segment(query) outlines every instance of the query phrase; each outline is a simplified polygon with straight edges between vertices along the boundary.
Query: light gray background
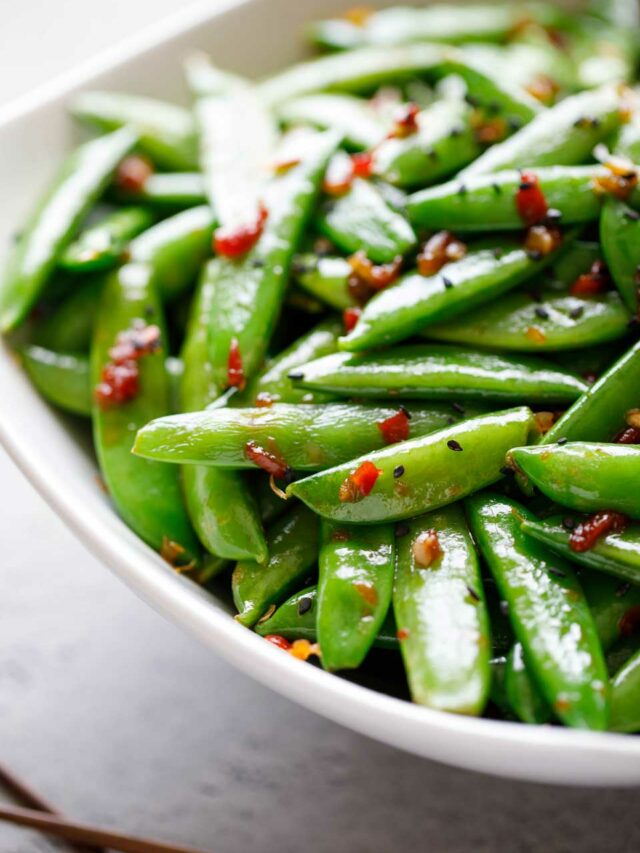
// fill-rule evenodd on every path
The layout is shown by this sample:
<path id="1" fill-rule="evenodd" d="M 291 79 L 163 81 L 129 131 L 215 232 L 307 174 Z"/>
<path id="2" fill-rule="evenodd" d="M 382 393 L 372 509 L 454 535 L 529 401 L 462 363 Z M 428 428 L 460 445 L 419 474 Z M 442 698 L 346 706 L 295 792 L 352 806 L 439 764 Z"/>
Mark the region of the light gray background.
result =
<path id="1" fill-rule="evenodd" d="M 245 678 L 152 612 L 82 549 L 0 450 L 0 757 L 74 817 L 199 846 L 212 853 L 322 853 L 393 853 L 424 850 L 433 853 L 518 853 L 524 851 L 599 853 L 610 849 L 620 853 L 640 850 L 639 792 L 559 789 L 503 781 L 441 767 L 375 743 L 312 715 Z M 179 6 L 176 0 L 0 0 L 0 103 L 19 94 Z M 40 836 L 0 826 L 1 853 L 29 853 L 55 849 Z"/>

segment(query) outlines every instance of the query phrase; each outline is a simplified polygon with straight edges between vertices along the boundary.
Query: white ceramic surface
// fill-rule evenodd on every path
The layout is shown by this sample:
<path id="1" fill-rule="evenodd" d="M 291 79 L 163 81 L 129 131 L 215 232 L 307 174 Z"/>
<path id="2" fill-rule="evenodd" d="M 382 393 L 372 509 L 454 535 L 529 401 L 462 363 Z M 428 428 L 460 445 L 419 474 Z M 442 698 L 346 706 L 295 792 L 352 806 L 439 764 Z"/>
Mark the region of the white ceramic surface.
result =
<path id="1" fill-rule="evenodd" d="M 292 659 L 235 623 L 222 604 L 173 571 L 120 522 L 98 484 L 93 458 L 63 420 L 36 395 L 4 342 L 0 346 L 0 440 L 29 479 L 79 537 L 141 597 L 166 616 L 207 643 L 230 662 L 268 686 L 311 709 L 356 730 L 402 749 L 457 766 L 520 779 L 579 785 L 635 785 L 640 783 L 640 738 L 472 719 L 431 711 L 350 683 Z M 340 4 L 319 0 L 232 0 L 211 10 L 204 4 L 166 21 L 14 103 L 0 112 L 0 245 L 3 250 L 76 132 L 64 111 L 72 92 L 91 86 L 128 90 L 182 100 L 181 60 L 192 49 L 207 49 L 219 64 L 253 75 L 265 73 L 299 56 L 300 30 L 304 21 L 327 14 Z"/>

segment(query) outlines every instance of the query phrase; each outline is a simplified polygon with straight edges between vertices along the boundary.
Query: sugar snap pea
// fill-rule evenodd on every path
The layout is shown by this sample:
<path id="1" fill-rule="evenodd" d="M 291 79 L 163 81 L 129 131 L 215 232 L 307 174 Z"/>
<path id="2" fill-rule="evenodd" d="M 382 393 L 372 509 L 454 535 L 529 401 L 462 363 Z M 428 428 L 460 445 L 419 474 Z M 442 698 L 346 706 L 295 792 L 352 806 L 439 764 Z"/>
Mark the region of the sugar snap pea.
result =
<path id="1" fill-rule="evenodd" d="M 173 212 L 197 206 L 206 202 L 206 197 L 203 178 L 199 172 L 157 172 L 152 174 L 147 178 L 142 186 L 133 190 L 120 187 L 111 187 L 111 194 L 118 200 L 130 203 L 143 204 L 161 213 L 168 212 Z"/>
<path id="2" fill-rule="evenodd" d="M 111 268 L 120 262 L 128 242 L 154 223 L 154 215 L 147 208 L 131 206 L 118 209 L 81 233 L 76 240 L 67 247 L 60 258 L 59 265 L 70 272 L 90 272 Z"/>
<path id="3" fill-rule="evenodd" d="M 504 670 L 504 691 L 509 705 L 519 720 L 528 724 L 542 724 L 547 723 L 552 715 L 551 707 L 540 692 L 527 667 L 524 658 L 524 650 L 521 643 L 515 642 L 507 655 Z"/>
<path id="4" fill-rule="evenodd" d="M 578 581 L 569 565 L 523 534 L 519 526 L 529 513 L 523 506 L 495 494 L 485 493 L 470 497 L 466 502 L 471 529 L 497 583 L 502 597 L 509 604 L 509 616 L 516 636 L 522 644 L 526 661 L 541 691 L 557 715 L 568 725 L 583 728 L 606 729 L 608 713 L 607 688 L 608 682 L 603 654 L 592 617 Z"/>
<path id="5" fill-rule="evenodd" d="M 636 618 L 640 604 L 640 587 L 631 583 L 623 582 L 612 576 L 600 572 L 582 571 L 581 581 L 604 650 L 608 651 L 621 639 L 627 635 L 636 631 Z"/>
<path id="6" fill-rule="evenodd" d="M 640 286 L 638 279 L 638 271 L 640 267 L 640 215 L 619 199 L 609 198 L 604 205 L 600 220 L 600 236 L 603 254 L 612 277 L 625 304 L 630 311 L 637 315 L 639 304 L 638 293 Z"/>
<path id="7" fill-rule="evenodd" d="M 0 330 L 4 332 L 12 330 L 22 322 L 39 297 L 60 256 L 72 238 L 80 222 L 104 189 L 114 169 L 135 143 L 137 137 L 128 129 L 122 129 L 103 137 L 85 143 L 73 151 L 67 158 L 47 192 L 38 204 L 10 255 L 0 290 Z"/>
<path id="8" fill-rule="evenodd" d="M 321 524 L 321 543 L 319 557 L 317 632 L 323 667 L 328 670 L 355 669 L 361 664 L 379 632 L 390 606 L 395 564 L 395 537 L 392 525 L 359 526 L 341 525 L 323 520 Z"/>
<path id="9" fill-rule="evenodd" d="M 369 523 L 410 518 L 421 512 L 440 508 L 496 481 L 501 477 L 505 453 L 520 438 L 526 441 L 532 426 L 532 415 L 529 409 L 522 407 L 470 419 L 428 435 L 402 442 L 300 480 L 288 486 L 287 494 L 297 497 L 323 517 L 342 522 Z"/>
<path id="10" fill-rule="evenodd" d="M 613 677 L 611 685 L 611 714 L 610 727 L 612 731 L 627 732 L 634 732 L 640 730 L 640 651 L 637 651 L 620 669 Z"/>
<path id="11" fill-rule="evenodd" d="M 133 128 L 139 137 L 137 146 L 160 166 L 170 170 L 186 170 L 196 167 L 196 142 L 194 122 L 188 110 L 163 101 L 129 94 L 103 91 L 93 91 L 79 94 L 71 104 L 71 113 L 78 119 L 103 131 L 109 131 L 125 126 Z"/>
<path id="12" fill-rule="evenodd" d="M 244 560 L 237 563 L 232 574 L 232 593 L 238 613 L 236 619 L 243 624 L 251 627 L 273 607 L 283 601 L 297 589 L 312 572 L 317 561 L 319 548 L 319 519 L 304 506 L 298 505 L 272 524 L 267 533 L 269 560 L 264 566 L 254 561 Z"/>
<path id="13" fill-rule="evenodd" d="M 59 353 L 34 345 L 25 348 L 22 352 L 25 368 L 35 386 L 46 399 L 65 411 L 84 416 L 90 416 L 92 408 L 91 390 L 88 361 L 86 357 L 65 353 Z"/>
<path id="14" fill-rule="evenodd" d="M 307 292 L 321 300 L 330 307 L 341 311 L 355 304 L 355 300 L 351 296 L 348 289 L 348 280 L 352 271 L 348 260 L 339 256 L 333 256 L 319 257 L 312 253 L 307 253 L 296 256 L 292 268 L 292 273 L 297 284 Z"/>
<path id="15" fill-rule="evenodd" d="M 354 150 L 364 150 L 376 147 L 384 138 L 388 130 L 383 120 L 366 100 L 346 94 L 318 93 L 295 98 L 282 104 L 277 109 L 278 118 L 286 125 L 306 124 L 322 129 L 334 130 L 344 138 L 345 145 Z"/>
<path id="16" fill-rule="evenodd" d="M 291 375 L 294 382 L 304 388 L 327 391 L 346 396 L 362 396 L 389 399 L 471 400 L 549 403 L 572 402 L 587 389 L 586 383 L 570 372 L 537 358 L 502 355 L 443 345 L 408 345 L 377 353 L 339 353 L 322 358 L 301 367 Z"/>
<path id="17" fill-rule="evenodd" d="M 397 562 L 393 596 L 393 604 L 401 650 L 413 700 L 437 709 L 469 714 L 481 714 L 487 699 L 490 679 L 490 630 L 477 557 L 460 505 L 454 505 L 411 520 L 397 541 Z"/>

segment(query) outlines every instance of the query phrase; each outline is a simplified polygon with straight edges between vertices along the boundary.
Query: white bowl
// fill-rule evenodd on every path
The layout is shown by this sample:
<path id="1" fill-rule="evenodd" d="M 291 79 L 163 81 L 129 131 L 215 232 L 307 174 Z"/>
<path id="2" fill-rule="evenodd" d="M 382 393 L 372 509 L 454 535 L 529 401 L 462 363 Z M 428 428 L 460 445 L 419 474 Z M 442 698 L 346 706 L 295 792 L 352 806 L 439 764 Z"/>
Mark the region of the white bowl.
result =
<path id="1" fill-rule="evenodd" d="M 35 393 L 4 342 L 0 346 L 0 439 L 26 476 L 81 539 L 95 553 L 138 594 L 168 618 L 187 629 L 244 672 L 312 710 L 367 735 L 419 755 L 460 767 L 526 780 L 578 785 L 632 785 L 640 783 L 640 738 L 466 718 L 425 709 L 350 682 L 293 659 L 234 622 L 224 603 L 175 573 L 119 520 L 98 483 L 93 455 L 68 424 Z M 181 61 L 193 49 L 207 49 L 218 64 L 249 74 L 263 74 L 295 59 L 300 53 L 302 23 L 335 11 L 336 4 L 315 0 L 233 0 L 193 8 L 100 56 L 74 72 L 57 79 L 0 112 L 0 245 L 7 245 L 76 132 L 64 109 L 71 93 L 91 87 L 121 89 L 183 101 Z"/>

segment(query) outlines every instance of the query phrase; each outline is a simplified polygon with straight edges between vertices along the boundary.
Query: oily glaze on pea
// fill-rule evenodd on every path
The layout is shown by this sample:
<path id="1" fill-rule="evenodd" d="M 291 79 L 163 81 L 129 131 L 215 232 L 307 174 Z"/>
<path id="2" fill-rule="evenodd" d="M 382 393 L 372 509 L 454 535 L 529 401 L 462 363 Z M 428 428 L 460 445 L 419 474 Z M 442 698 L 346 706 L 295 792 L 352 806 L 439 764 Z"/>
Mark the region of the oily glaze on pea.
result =
<path id="1" fill-rule="evenodd" d="M 638 293 L 640 286 L 638 279 L 638 270 L 640 266 L 640 215 L 621 200 L 612 198 L 607 200 L 603 208 L 600 221 L 600 236 L 604 258 L 612 278 L 627 308 L 636 315 L 638 311 Z"/>
<path id="2" fill-rule="evenodd" d="M 92 398 L 88 361 L 86 357 L 52 351 L 39 346 L 32 345 L 23 350 L 24 365 L 34 385 L 44 397 L 65 411 L 84 416 L 90 416 L 92 409 Z"/>

